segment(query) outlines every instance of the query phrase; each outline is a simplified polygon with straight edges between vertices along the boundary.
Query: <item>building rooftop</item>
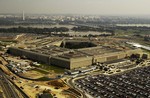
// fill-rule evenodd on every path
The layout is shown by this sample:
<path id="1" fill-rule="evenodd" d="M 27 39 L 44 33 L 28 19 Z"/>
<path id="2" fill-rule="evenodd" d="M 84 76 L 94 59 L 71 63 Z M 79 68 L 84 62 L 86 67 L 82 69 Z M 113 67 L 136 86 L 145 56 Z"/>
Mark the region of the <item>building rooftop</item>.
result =
<path id="1" fill-rule="evenodd" d="M 45 47 L 37 48 L 30 50 L 30 51 L 43 54 L 48 55 L 57 55 L 65 53 L 67 53 L 71 50 L 68 49 L 55 46 L 51 46 L 49 47 Z"/>
<path id="2" fill-rule="evenodd" d="M 82 57 L 86 57 L 88 55 L 75 51 L 71 52 L 70 52 L 59 56 L 59 57 L 67 59 L 76 58 Z"/>
<path id="3" fill-rule="evenodd" d="M 104 47 L 98 46 L 100 47 L 89 48 L 83 49 L 79 49 L 79 51 L 85 54 L 93 56 L 94 55 L 99 55 L 113 52 L 118 52 L 122 50 L 120 50 L 108 47 Z"/>

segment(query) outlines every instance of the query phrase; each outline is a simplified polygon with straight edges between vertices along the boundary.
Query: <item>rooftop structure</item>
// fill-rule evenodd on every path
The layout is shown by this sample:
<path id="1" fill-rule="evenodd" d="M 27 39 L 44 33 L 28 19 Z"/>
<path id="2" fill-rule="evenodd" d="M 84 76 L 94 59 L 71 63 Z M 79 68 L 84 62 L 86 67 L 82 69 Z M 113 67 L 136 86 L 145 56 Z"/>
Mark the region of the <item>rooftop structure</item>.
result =
<path id="1" fill-rule="evenodd" d="M 54 65 L 62 67 L 69 69 L 73 69 L 77 68 L 84 67 L 94 64 L 98 62 L 106 62 L 121 59 L 131 55 L 135 53 L 141 53 L 141 50 L 137 48 L 134 48 L 122 49 L 109 46 L 103 46 L 98 45 L 98 46 L 89 41 L 85 40 L 80 40 L 82 41 L 75 39 L 77 40 L 70 40 L 72 41 L 66 40 L 70 43 L 74 42 L 78 42 L 77 46 L 75 46 L 71 47 L 71 49 L 69 48 L 60 47 L 52 44 L 41 46 L 29 49 L 21 49 L 14 47 L 9 48 L 8 52 L 11 54 L 19 56 L 25 56 L 25 57 L 34 61 L 44 63 L 50 65 Z M 96 46 L 92 47 L 84 47 L 83 49 L 82 45 L 80 48 L 80 44 L 83 45 L 88 46 L 89 42 L 94 45 Z M 63 38 L 62 44 L 64 40 L 65 41 Z M 72 48 L 76 47 L 73 50 Z M 81 42 L 85 42 L 84 44 Z M 73 44 L 75 45 L 77 43 Z M 56 44 L 55 41 L 54 43 Z M 78 47 L 79 45 L 79 49 Z"/>
<path id="2" fill-rule="evenodd" d="M 90 48 L 81 49 L 77 50 L 85 54 L 93 56 L 96 55 L 100 55 L 114 52 L 118 52 L 121 50 L 111 48 L 109 47 L 100 46 L 96 47 Z"/>

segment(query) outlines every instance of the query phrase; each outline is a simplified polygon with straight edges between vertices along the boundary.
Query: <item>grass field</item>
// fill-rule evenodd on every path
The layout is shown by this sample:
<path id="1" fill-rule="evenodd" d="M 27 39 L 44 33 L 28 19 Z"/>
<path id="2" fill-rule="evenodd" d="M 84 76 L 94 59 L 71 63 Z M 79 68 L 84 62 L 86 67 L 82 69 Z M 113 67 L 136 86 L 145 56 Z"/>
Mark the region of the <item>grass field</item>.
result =
<path id="1" fill-rule="evenodd" d="M 143 49 L 142 50 L 150 55 L 150 51 Z"/>
<path id="2" fill-rule="evenodd" d="M 42 64 L 38 67 L 45 69 L 44 70 L 50 71 L 54 71 L 56 73 L 64 73 L 66 71 L 64 70 L 66 69 L 55 66 L 51 65 Z"/>
<path id="3" fill-rule="evenodd" d="M 44 70 L 38 69 L 37 68 L 33 70 L 41 73 L 44 74 L 48 74 L 50 73 Z"/>

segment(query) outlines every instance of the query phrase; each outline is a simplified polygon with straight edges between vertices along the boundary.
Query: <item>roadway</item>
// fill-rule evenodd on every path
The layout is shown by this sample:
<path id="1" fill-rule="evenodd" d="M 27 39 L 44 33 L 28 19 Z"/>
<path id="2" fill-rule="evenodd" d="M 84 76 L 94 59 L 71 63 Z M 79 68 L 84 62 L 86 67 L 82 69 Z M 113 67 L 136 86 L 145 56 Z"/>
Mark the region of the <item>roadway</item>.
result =
<path id="1" fill-rule="evenodd" d="M 3 57 L 0 57 L 1 62 L 2 60 L 3 65 L 0 64 L 0 87 L 1 85 L 3 87 L 3 91 L 6 96 L 6 98 L 29 98 L 28 95 L 25 94 L 22 90 L 23 89 L 21 89 L 12 81 L 10 77 L 6 76 L 8 75 L 12 75 L 11 71 L 4 65 L 8 64 L 9 63 L 5 61 L 7 60 Z M 8 96 L 12 93 L 14 94 L 12 95 L 13 97 Z M 16 92 L 17 90 L 18 94 Z M 10 92 L 9 93 L 9 94 L 6 93 Z M 15 75 L 14 73 L 13 75 Z"/>
<path id="2" fill-rule="evenodd" d="M 1 80 L 0 78 L 0 84 L 4 93 L 5 97 L 8 98 L 20 98 L 17 92 L 16 92 L 14 87 L 11 83 L 7 78 L 4 73 L 0 70 L 0 76 Z"/>
<path id="3" fill-rule="evenodd" d="M 81 96 L 78 95 L 77 97 L 80 98 L 91 98 L 87 95 L 88 94 L 77 87 L 75 86 L 75 82 L 73 82 L 77 79 L 79 79 L 84 77 L 88 74 L 80 74 L 80 75 L 74 78 L 70 78 L 66 80 L 68 81 L 66 81 L 68 85 L 69 86 L 81 94 Z"/>
<path id="4" fill-rule="evenodd" d="M 76 94 L 76 97 L 79 98 L 88 98 L 86 97 L 85 96 L 81 91 L 76 88 L 75 87 L 72 81 L 72 79 L 69 79 L 67 82 L 68 85 L 75 90 L 81 94 L 81 96 L 80 96 Z"/>

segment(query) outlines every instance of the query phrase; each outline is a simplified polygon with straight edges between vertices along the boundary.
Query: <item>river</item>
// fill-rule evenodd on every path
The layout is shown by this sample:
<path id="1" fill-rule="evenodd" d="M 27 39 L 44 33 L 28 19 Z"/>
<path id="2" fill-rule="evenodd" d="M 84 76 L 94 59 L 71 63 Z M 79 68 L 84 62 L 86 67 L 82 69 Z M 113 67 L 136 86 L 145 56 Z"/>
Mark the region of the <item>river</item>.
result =
<path id="1" fill-rule="evenodd" d="M 116 26 L 120 26 L 124 27 L 127 26 L 131 27 L 131 26 L 144 27 L 150 27 L 150 24 L 116 24 Z"/>

